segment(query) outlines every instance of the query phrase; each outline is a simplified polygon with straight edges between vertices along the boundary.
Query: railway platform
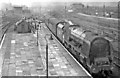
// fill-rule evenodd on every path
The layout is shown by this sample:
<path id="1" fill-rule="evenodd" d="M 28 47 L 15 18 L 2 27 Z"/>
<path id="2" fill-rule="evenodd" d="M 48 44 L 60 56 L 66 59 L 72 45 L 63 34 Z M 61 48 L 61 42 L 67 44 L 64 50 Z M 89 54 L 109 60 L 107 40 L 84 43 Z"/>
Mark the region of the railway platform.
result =
<path id="1" fill-rule="evenodd" d="M 53 36 L 53 40 L 49 40 L 49 37 L 45 34 L 50 34 L 50 30 L 49 32 L 45 25 L 46 24 L 41 24 L 41 29 L 38 30 L 38 43 L 39 45 L 37 47 L 37 33 L 34 34 L 32 33 L 19 34 L 14 32 L 12 33 L 7 33 L 5 37 L 4 41 L 0 50 L 0 55 L 2 58 L 0 59 L 1 61 L 0 66 L 1 76 L 46 76 L 46 43 L 48 43 L 48 75 L 51 76 L 71 76 L 71 78 L 75 78 L 72 76 L 79 76 L 79 78 L 84 77 L 90 78 L 89 75 L 89 74 L 81 65 L 77 63 L 63 47 Z"/>

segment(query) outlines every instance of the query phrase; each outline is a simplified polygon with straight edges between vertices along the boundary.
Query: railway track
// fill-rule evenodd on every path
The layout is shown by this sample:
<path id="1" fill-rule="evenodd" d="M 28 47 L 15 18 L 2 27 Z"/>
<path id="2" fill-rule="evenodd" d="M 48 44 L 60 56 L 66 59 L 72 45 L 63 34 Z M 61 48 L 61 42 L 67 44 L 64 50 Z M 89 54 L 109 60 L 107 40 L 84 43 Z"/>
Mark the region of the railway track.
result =
<path id="1" fill-rule="evenodd" d="M 118 19 L 111 18 L 101 17 L 95 16 L 95 17 L 91 15 L 87 15 L 79 13 L 77 14 L 78 16 L 73 15 L 76 17 L 82 19 L 86 17 L 88 19 L 83 19 L 90 22 L 97 23 L 101 26 L 105 28 L 111 28 L 113 30 L 117 30 L 118 28 Z"/>
<path id="2" fill-rule="evenodd" d="M 98 25 L 95 25 L 92 27 L 96 28 L 105 29 L 103 30 L 108 30 L 109 28 L 110 31 L 114 31 L 118 32 L 119 31 L 117 26 L 116 28 L 115 28 L 102 26 Z M 72 16 L 72 17 L 80 20 L 80 18 L 76 16 Z M 98 24 L 99 24 L 99 23 L 98 22 Z"/>
<path id="3" fill-rule="evenodd" d="M 6 33 L 10 26 L 9 27 L 9 23 L 5 24 L 7 25 L 2 26 L 2 29 L 1 27 L 0 31 L 2 31 L 0 35 L 1 35 L 0 38 L 0 49 L 1 49 L 6 35 Z M 1 61 L 0 66 L 0 77 L 2 76 L 2 72 L 1 74 L 2 70 L 2 66 L 3 60 L 2 53 L 0 51 L 0 63 Z"/>
<path id="4" fill-rule="evenodd" d="M 101 18 L 93 17 L 89 15 L 90 16 L 82 15 L 78 13 L 79 14 L 69 14 L 69 16 L 68 16 L 71 21 L 75 23 L 83 26 L 87 28 L 89 28 L 94 31 L 95 31 L 95 30 L 99 32 L 99 31 L 103 33 L 104 31 L 104 34 L 111 38 L 111 39 L 116 40 L 117 40 L 118 36 L 118 32 L 120 32 L 119 28 L 118 27 L 118 21 L 116 20 L 112 20 L 114 21 L 107 19 Z M 85 18 L 86 17 L 88 18 Z M 105 20 L 107 21 L 104 21 Z"/>
<path id="5" fill-rule="evenodd" d="M 102 19 L 113 20 L 118 21 L 120 19 L 114 18 L 101 17 L 92 15 L 89 15 L 81 13 L 77 13 L 77 14 L 86 16 L 91 17 L 102 18 Z"/>
<path id="6" fill-rule="evenodd" d="M 1 30 L 0 31 L 2 31 L 2 34 L 0 35 L 2 35 L 0 39 L 0 45 L 2 41 L 5 35 L 5 34 L 10 26 L 9 25 L 10 23 L 5 24 L 7 25 L 2 26 Z"/>
<path id="7" fill-rule="evenodd" d="M 86 29 L 89 29 L 100 34 L 106 35 L 105 36 L 110 38 L 111 39 L 115 41 L 118 40 L 118 32 L 120 32 L 120 30 L 119 30 L 115 28 L 107 27 L 101 26 L 97 24 L 85 21 L 81 20 L 77 17 L 72 17 L 67 20 L 69 20 L 76 24 L 77 24 Z"/>
<path id="8" fill-rule="evenodd" d="M 11 22 L 6 22 L 8 23 L 4 24 L 0 30 L 1 32 L 2 30 L 0 41 L 0 45 L 6 33 L 10 26 L 14 24 L 14 23 L 18 21 L 18 18 L 16 21 L 15 18 L 11 20 L 9 21 Z"/>

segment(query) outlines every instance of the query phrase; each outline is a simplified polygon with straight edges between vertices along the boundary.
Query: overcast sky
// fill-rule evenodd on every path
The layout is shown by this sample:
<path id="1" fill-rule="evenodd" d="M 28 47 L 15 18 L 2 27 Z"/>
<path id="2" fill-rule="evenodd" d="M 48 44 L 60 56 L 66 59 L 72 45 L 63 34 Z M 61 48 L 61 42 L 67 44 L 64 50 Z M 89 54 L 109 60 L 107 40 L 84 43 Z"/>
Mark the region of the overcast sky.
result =
<path id="1" fill-rule="evenodd" d="M 120 0 L 0 0 L 0 5 L 3 3 L 12 3 L 14 5 L 23 5 L 32 6 L 30 5 L 34 2 L 41 2 L 43 5 L 44 3 L 45 2 L 49 3 L 54 2 L 73 2 L 71 1 L 78 2 L 116 2 L 120 1 Z M 1 5 L 0 7 L 1 9 Z"/>

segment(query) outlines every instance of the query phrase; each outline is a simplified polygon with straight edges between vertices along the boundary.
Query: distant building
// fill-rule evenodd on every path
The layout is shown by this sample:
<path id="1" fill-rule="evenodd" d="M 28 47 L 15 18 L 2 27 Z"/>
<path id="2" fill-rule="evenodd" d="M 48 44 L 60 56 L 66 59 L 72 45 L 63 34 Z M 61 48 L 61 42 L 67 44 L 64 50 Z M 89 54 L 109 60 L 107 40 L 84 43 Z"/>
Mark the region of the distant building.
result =
<path id="1" fill-rule="evenodd" d="M 21 13 L 22 13 L 23 7 L 19 6 L 13 6 L 13 8 L 14 12 Z"/>
<path id="2" fill-rule="evenodd" d="M 80 11 L 78 12 L 82 12 L 82 9 L 85 7 L 84 4 L 80 3 L 73 3 L 71 6 L 74 11 L 76 12 Z"/>
<path id="3" fill-rule="evenodd" d="M 83 8 L 84 6 L 84 4 L 80 3 L 73 3 L 72 5 L 76 7 Z"/>
<path id="4" fill-rule="evenodd" d="M 24 6 L 14 6 L 13 9 L 15 13 L 30 13 L 30 9 L 29 11 L 28 7 Z"/>

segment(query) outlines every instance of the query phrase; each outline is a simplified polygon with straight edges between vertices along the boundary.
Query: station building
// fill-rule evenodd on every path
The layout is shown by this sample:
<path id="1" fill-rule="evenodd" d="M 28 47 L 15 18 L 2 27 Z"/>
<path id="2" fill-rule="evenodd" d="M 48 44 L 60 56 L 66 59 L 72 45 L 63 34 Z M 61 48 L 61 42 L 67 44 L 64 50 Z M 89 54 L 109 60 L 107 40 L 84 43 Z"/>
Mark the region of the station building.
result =
<path id="1" fill-rule="evenodd" d="M 31 26 L 28 22 L 27 23 L 25 19 L 22 19 L 16 23 L 14 30 L 18 33 L 31 33 Z"/>

